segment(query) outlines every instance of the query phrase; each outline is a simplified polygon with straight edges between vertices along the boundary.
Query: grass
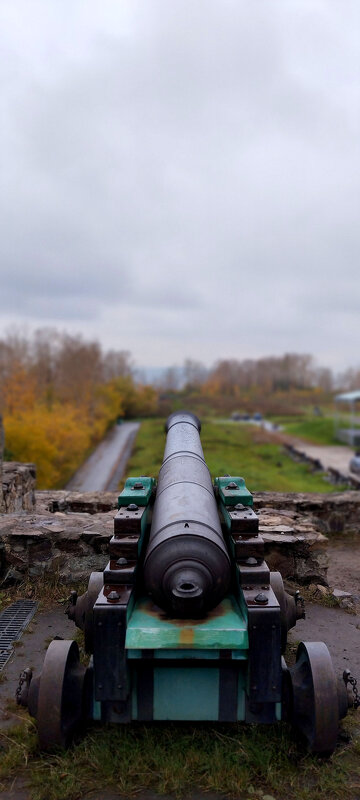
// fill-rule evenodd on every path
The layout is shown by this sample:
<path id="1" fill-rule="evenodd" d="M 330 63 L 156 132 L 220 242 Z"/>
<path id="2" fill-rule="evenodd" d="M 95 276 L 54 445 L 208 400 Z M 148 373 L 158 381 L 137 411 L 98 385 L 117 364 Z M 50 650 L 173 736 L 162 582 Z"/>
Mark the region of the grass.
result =
<path id="1" fill-rule="evenodd" d="M 45 610 L 57 604 L 61 604 L 66 605 L 70 594 L 70 589 L 76 589 L 79 595 L 83 593 L 87 587 L 87 582 L 73 583 L 70 585 L 61 581 L 57 575 L 50 575 L 42 578 L 40 581 L 27 576 L 23 582 L 10 586 L 5 589 L 0 591 L 0 612 L 19 599 L 31 599 L 38 602 L 39 610 Z M 31 629 L 24 632 L 29 633 Z"/>
<path id="2" fill-rule="evenodd" d="M 334 419 L 332 416 L 316 417 L 305 417 L 307 416 L 290 421 L 284 418 L 281 423 L 285 432 L 292 435 L 314 444 L 325 445 L 345 445 L 334 437 Z M 349 427 L 349 420 L 343 420 L 343 427 Z"/>
<path id="3" fill-rule="evenodd" d="M 339 487 L 335 487 L 327 482 L 318 474 L 313 474 L 307 465 L 292 461 L 282 450 L 281 444 L 277 443 L 264 431 L 253 426 L 239 425 L 232 423 L 219 424 L 215 422 L 205 421 L 202 428 L 201 438 L 206 461 L 213 477 L 226 474 L 241 475 L 245 478 L 248 488 L 253 491 L 316 492 L 328 493 L 339 491 Z M 127 467 L 127 474 L 133 476 L 146 474 L 157 476 L 162 462 L 165 441 L 164 422 L 157 420 L 145 420 L 142 424 L 137 436 L 133 453 Z"/>
<path id="4" fill-rule="evenodd" d="M 196 789 L 245 800 L 259 800 L 268 794 L 278 800 L 320 800 L 326 796 L 334 800 L 355 800 L 360 794 L 360 745 L 356 733 L 352 739 L 352 731 L 357 726 L 356 714 L 352 713 L 342 730 L 342 741 L 331 759 L 323 760 L 305 753 L 303 745 L 284 723 L 268 726 L 204 724 L 163 724 L 93 727 L 84 739 L 68 750 L 45 755 L 38 753 L 35 729 L 31 720 L 24 721 L 21 726 L 11 731 L 0 732 L 0 781 L 21 773 L 29 783 L 33 800 L 75 800 L 89 792 L 111 787 L 127 797 L 149 790 L 182 798 Z"/>
<path id="5" fill-rule="evenodd" d="M 306 418 L 307 417 L 294 421 L 284 423 L 285 432 L 315 444 L 326 445 L 342 445 L 334 436 L 334 420 L 332 417 Z"/>
<path id="6" fill-rule="evenodd" d="M 339 603 L 333 595 L 329 589 L 326 594 L 321 593 L 317 588 L 316 584 L 312 583 L 308 585 L 299 584 L 295 582 L 291 582 L 291 589 L 293 590 L 298 589 L 306 604 L 311 603 L 330 608 L 339 607 Z"/>

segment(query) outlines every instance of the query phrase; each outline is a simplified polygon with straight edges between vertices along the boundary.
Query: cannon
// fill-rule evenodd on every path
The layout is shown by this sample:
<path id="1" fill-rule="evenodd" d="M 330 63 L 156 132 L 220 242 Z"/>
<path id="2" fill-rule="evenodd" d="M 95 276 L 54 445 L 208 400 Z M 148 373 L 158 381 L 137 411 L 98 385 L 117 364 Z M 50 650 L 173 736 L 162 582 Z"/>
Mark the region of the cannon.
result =
<path id="1" fill-rule="evenodd" d="M 203 614 L 218 605 L 227 592 L 230 582 L 231 568 L 230 559 L 222 531 L 210 474 L 205 462 L 200 439 L 200 422 L 192 413 L 180 418 L 175 414 L 168 418 L 166 425 L 167 438 L 163 463 L 159 473 L 156 496 L 149 540 L 144 562 L 144 579 L 146 591 L 159 606 L 175 617 L 195 617 Z"/>
<path id="2" fill-rule="evenodd" d="M 36 718 L 41 749 L 69 745 L 76 731 L 90 720 L 123 724 L 133 721 L 205 721 L 265 723 L 287 720 L 302 733 L 311 752 L 329 755 L 335 748 L 340 718 L 344 717 L 351 702 L 346 677 L 337 679 L 327 647 L 323 642 L 300 642 L 294 665 L 288 666 L 285 659 L 288 632 L 304 614 L 304 605 L 299 593 L 287 594 L 279 572 L 270 572 L 264 557 L 264 542 L 259 532 L 259 520 L 253 508 L 253 498 L 242 477 L 229 475 L 217 477 L 213 483 L 205 461 L 200 439 L 201 423 L 195 415 L 186 411 L 173 413 L 166 423 L 166 448 L 158 479 L 143 476 L 128 478 L 118 500 L 118 509 L 114 521 L 114 533 L 109 545 L 109 561 L 103 572 L 91 573 L 87 591 L 81 596 L 72 591 L 67 614 L 84 633 L 88 665 L 80 663 L 78 643 L 56 639 L 48 647 L 41 673 L 35 677 L 28 668 L 21 675 L 16 699 Z"/>

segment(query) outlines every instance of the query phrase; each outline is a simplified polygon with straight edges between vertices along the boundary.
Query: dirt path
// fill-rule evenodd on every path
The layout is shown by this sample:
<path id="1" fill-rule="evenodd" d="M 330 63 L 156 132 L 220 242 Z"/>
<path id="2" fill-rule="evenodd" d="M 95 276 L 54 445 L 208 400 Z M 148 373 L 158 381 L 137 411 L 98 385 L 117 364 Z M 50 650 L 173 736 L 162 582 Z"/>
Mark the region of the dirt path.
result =
<path id="1" fill-rule="evenodd" d="M 349 668 L 360 684 L 360 614 L 352 615 L 338 608 L 331 608 L 316 604 L 306 603 L 306 619 L 298 621 L 295 628 L 289 634 L 290 641 L 324 641 L 327 645 L 331 654 L 336 672 L 340 675 L 343 670 Z M 360 598 L 360 538 L 355 536 L 339 537 L 329 539 L 328 546 L 329 563 L 328 576 L 329 585 Z"/>
<path id="2" fill-rule="evenodd" d="M 306 619 L 298 621 L 295 628 L 289 634 L 289 640 L 293 642 L 306 641 L 304 642 L 319 641 L 325 642 L 332 657 L 335 673 L 340 676 L 345 669 L 349 669 L 360 684 L 360 616 L 350 614 L 339 608 L 330 608 L 315 604 L 306 603 Z"/>
<path id="3" fill-rule="evenodd" d="M 0 791 L 0 800 L 30 800 L 30 794 L 26 787 L 26 782 L 22 777 L 18 777 L 9 784 L 9 789 L 3 792 Z M 105 788 L 105 789 L 92 792 L 87 794 L 82 800 L 129 800 L 129 797 L 125 797 L 123 794 L 119 794 L 116 789 Z M 186 795 L 186 800 L 224 800 L 223 795 L 206 792 L 206 794 L 197 791 Z M 160 795 L 150 791 L 146 791 L 136 795 L 137 800 L 175 800 L 174 795 Z"/>
<path id="4" fill-rule="evenodd" d="M 66 618 L 63 605 L 59 605 L 50 610 L 37 612 L 23 634 L 14 650 L 13 654 L 2 672 L 3 680 L 0 684 L 0 729 L 10 727 L 19 721 L 16 710 L 14 706 L 15 692 L 18 684 L 20 672 L 29 665 L 37 675 L 41 670 L 47 647 L 51 640 L 57 636 L 63 638 L 72 639 L 77 631 L 73 622 Z"/>
<path id="5" fill-rule="evenodd" d="M 357 536 L 342 538 L 338 537 L 329 539 L 327 549 L 329 557 L 328 582 L 331 587 L 343 590 L 360 597 L 360 538 Z"/>
<path id="6" fill-rule="evenodd" d="M 115 491 L 122 476 L 128 460 L 140 423 L 132 422 L 125 422 L 120 425 L 116 425 L 110 430 L 105 438 L 87 460 L 79 469 L 67 484 L 66 489 L 74 491 Z"/>

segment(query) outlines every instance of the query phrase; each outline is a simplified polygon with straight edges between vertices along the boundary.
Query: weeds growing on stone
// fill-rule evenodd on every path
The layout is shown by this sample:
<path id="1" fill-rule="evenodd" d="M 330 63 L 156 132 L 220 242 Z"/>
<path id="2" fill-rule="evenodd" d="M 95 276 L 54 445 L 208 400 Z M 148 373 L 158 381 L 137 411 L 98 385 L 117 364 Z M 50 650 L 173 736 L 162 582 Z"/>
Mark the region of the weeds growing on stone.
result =
<path id="1" fill-rule="evenodd" d="M 49 575 L 40 580 L 28 577 L 22 582 L 8 587 L 4 591 L 0 591 L 0 612 L 17 600 L 25 598 L 37 601 L 39 605 L 39 610 L 46 610 L 59 604 L 65 606 L 68 601 L 71 589 L 76 589 L 80 595 L 86 590 L 88 584 L 82 583 L 66 584 L 60 579 L 58 575 Z M 32 632 L 31 628 L 28 632 Z"/>

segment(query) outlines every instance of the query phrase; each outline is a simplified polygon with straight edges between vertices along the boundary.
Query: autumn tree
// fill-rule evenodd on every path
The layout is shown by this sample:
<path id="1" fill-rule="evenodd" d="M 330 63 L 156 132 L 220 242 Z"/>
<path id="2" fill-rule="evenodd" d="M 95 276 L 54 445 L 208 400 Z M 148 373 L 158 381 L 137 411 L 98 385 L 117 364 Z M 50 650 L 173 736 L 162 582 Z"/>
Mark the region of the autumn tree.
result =
<path id="1" fill-rule="evenodd" d="M 0 342 L 0 408 L 3 412 L 8 457 L 20 461 L 33 461 L 37 464 L 38 486 L 42 488 L 61 486 L 67 481 L 93 447 L 104 435 L 109 427 L 121 416 L 137 416 L 156 413 L 158 398 L 155 389 L 135 383 L 129 352 L 123 350 L 103 352 L 97 341 L 86 341 L 82 336 L 58 332 L 55 328 L 39 329 L 29 339 L 13 330 Z"/>

